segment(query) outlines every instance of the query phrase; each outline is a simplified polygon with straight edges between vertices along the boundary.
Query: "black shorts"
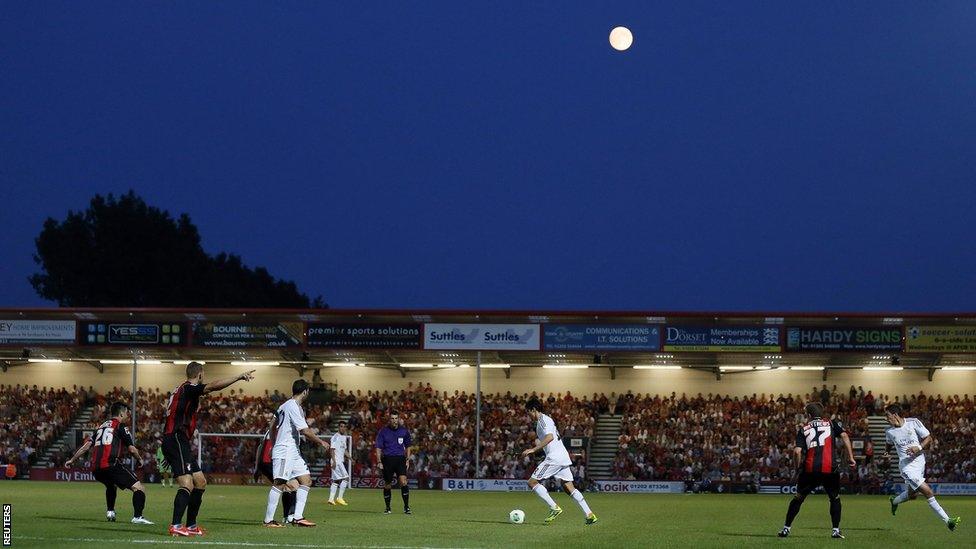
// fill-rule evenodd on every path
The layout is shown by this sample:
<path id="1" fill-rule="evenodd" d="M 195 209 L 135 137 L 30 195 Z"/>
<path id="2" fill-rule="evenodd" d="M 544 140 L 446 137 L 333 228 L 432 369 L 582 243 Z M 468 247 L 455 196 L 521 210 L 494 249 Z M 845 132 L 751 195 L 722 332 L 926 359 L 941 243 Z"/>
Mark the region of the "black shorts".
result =
<path id="1" fill-rule="evenodd" d="M 182 475 L 191 474 L 196 472 L 200 472 L 199 464 L 193 455 L 191 445 L 185 433 L 181 432 L 177 432 L 172 434 L 164 435 L 162 442 L 162 448 L 165 459 L 169 464 L 174 476 L 178 477 Z"/>
<path id="2" fill-rule="evenodd" d="M 117 464 L 107 468 L 95 469 L 93 473 L 95 479 L 103 484 L 107 487 L 116 486 L 123 489 L 131 489 L 133 485 L 140 481 L 133 472 L 121 465 Z"/>
<path id="3" fill-rule="evenodd" d="M 833 498 L 839 496 L 840 480 L 839 473 L 816 473 L 800 472 L 797 484 L 797 494 L 803 496 L 809 495 L 815 489 L 822 486 L 827 495 Z"/>
<path id="4" fill-rule="evenodd" d="M 257 468 L 257 471 L 271 482 L 274 483 L 274 477 L 272 465 L 269 461 L 268 463 L 260 463 Z"/>
<path id="5" fill-rule="evenodd" d="M 396 477 L 402 476 L 406 476 L 406 460 L 405 456 L 383 456 L 382 459 L 384 483 L 390 484 Z"/>

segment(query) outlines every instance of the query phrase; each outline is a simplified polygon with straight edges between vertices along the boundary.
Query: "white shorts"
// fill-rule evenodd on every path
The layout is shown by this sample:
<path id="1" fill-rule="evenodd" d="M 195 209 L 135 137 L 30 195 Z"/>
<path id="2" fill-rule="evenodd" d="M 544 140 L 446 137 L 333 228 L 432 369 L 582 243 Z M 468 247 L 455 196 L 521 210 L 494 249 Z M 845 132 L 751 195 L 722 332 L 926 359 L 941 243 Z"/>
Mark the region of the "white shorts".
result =
<path id="1" fill-rule="evenodd" d="M 300 456 L 292 456 L 284 458 L 272 458 L 272 468 L 274 479 L 282 479 L 288 481 L 304 475 L 310 475 L 310 472 L 304 459 Z"/>
<path id="2" fill-rule="evenodd" d="M 543 460 L 532 473 L 531 478 L 539 481 L 554 477 L 565 482 L 572 482 L 573 478 L 570 464 L 563 465 L 547 460 Z"/>
<path id="3" fill-rule="evenodd" d="M 922 455 L 913 459 L 903 461 L 899 463 L 899 469 L 902 477 L 911 490 L 918 490 L 919 486 L 925 482 L 924 469 L 925 471 L 925 460 Z"/>
<path id="4" fill-rule="evenodd" d="M 331 469 L 331 476 L 332 480 L 336 480 L 347 479 L 349 475 L 343 462 L 340 462 L 333 465 Z"/>

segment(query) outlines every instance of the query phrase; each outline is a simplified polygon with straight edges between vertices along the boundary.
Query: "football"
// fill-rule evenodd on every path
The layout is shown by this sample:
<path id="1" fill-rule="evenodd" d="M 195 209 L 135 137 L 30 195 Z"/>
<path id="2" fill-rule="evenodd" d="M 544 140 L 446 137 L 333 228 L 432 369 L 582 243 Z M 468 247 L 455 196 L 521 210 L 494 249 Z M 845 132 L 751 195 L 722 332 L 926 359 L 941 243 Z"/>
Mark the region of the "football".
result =
<path id="1" fill-rule="evenodd" d="M 520 509 L 515 509 L 510 512 L 509 517 L 510 522 L 514 524 L 520 524 L 524 522 L 525 518 L 525 513 Z"/>

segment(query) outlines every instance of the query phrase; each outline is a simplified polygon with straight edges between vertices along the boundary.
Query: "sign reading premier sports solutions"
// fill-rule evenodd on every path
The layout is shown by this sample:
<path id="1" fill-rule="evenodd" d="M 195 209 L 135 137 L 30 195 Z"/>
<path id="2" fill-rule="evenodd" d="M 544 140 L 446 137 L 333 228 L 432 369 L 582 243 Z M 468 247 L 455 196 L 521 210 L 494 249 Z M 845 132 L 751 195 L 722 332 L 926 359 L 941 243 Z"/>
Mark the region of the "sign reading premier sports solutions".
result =
<path id="1" fill-rule="evenodd" d="M 297 322 L 231 323 L 195 322 L 192 329 L 194 345 L 206 347 L 253 347 L 272 348 L 295 347 L 302 345 L 303 329 L 303 323 Z"/>
<path id="2" fill-rule="evenodd" d="M 780 327 L 760 326 L 700 327 L 667 326 L 665 330 L 664 351 L 697 352 L 777 352 L 781 350 L 780 335 Z"/>
<path id="3" fill-rule="evenodd" d="M 540 350 L 540 324 L 458 324 L 429 323 L 424 325 L 424 349 L 433 350 L 481 350 L 534 351 Z"/>
<path id="4" fill-rule="evenodd" d="M 976 326 L 910 326 L 906 329 L 905 352 L 913 352 L 976 353 Z"/>
<path id="5" fill-rule="evenodd" d="M 656 325 L 640 324 L 548 324 L 544 326 L 543 350 L 563 351 L 660 351 L 660 327 Z"/>
<path id="6" fill-rule="evenodd" d="M 58 344 L 73 344 L 75 340 L 76 321 L 70 320 L 0 320 L 0 345 L 19 345 L 30 344 L 35 345 Z"/>
<path id="7" fill-rule="evenodd" d="M 893 328 L 861 327 L 787 327 L 786 351 L 901 351 L 901 330 L 898 326 Z"/>
<path id="8" fill-rule="evenodd" d="M 307 331 L 307 347 L 336 348 L 412 349 L 418 349 L 422 346 L 420 340 L 421 330 L 421 324 L 386 324 L 380 325 L 358 324 L 309 323 Z"/>

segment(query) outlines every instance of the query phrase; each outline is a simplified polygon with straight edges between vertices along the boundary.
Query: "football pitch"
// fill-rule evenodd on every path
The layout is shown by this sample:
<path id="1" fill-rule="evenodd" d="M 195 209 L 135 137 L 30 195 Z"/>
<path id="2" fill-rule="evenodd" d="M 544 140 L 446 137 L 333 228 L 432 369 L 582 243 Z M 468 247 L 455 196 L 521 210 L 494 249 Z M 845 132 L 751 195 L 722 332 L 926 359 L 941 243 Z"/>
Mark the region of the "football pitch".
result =
<path id="1" fill-rule="evenodd" d="M 116 507 L 118 523 L 105 521 L 103 487 L 94 483 L 0 482 L 0 503 L 12 503 L 12 547 L 170 547 L 195 544 L 215 547 L 339 548 L 344 547 L 404 548 L 493 547 L 544 547 L 564 549 L 575 547 L 821 547 L 840 544 L 851 547 L 976 547 L 976 498 L 944 497 L 939 499 L 950 514 L 964 518 L 956 532 L 949 532 L 936 518 L 922 499 L 901 505 L 897 517 L 891 517 L 886 496 L 844 496 L 842 527 L 847 540 L 831 540 L 826 496 L 811 496 L 805 503 L 789 539 L 778 539 L 789 496 L 749 495 L 676 495 L 586 494 L 587 500 L 601 521 L 586 527 L 579 507 L 564 494 L 553 495 L 565 511 L 552 525 L 544 525 L 545 506 L 530 492 L 494 493 L 411 491 L 412 516 L 403 515 L 398 492 L 394 491 L 394 515 L 382 515 L 382 493 L 378 490 L 348 490 L 348 508 L 326 506 L 327 489 L 312 489 L 306 516 L 320 525 L 316 528 L 264 529 L 262 524 L 267 488 L 214 486 L 207 489 L 199 521 L 209 534 L 201 538 L 171 538 L 165 533 L 175 489 L 149 485 L 145 516 L 156 523 L 155 527 L 131 525 L 131 493 L 120 491 Z M 526 524 L 508 524 L 508 511 L 517 508 L 526 511 Z"/>

